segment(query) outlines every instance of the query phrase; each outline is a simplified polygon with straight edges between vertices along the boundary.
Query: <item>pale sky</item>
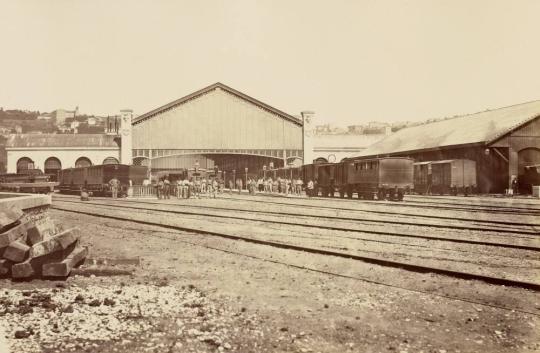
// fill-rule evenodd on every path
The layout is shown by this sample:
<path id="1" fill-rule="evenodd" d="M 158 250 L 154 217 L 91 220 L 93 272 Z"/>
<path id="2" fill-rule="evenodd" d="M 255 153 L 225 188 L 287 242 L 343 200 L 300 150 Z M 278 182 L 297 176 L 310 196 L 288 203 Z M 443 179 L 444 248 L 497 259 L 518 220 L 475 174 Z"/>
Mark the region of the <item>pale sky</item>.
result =
<path id="1" fill-rule="evenodd" d="M 540 99 L 540 1 L 452 0 L 399 1 L 367 0 L 332 1 L 300 0 L 117 1 L 37 0 L 0 0 L 0 105 L 6 109 L 14 108 L 46 111 L 79 106 L 82 113 L 105 115 L 117 114 L 120 109 L 131 107 L 138 115 L 219 81 L 294 116 L 303 110 L 314 110 L 319 123 L 331 122 L 342 126 L 375 120 L 384 121 L 418 120 L 462 114 Z"/>

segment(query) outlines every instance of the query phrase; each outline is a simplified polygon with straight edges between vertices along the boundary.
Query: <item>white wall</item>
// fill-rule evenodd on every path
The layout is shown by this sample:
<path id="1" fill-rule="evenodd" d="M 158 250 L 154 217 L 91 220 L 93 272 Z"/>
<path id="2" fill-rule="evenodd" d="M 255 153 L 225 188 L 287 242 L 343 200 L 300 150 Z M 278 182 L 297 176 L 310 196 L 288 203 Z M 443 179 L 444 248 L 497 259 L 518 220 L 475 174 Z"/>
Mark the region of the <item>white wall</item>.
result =
<path id="1" fill-rule="evenodd" d="M 17 162 L 20 158 L 27 157 L 34 161 L 34 167 L 44 170 L 45 160 L 52 156 L 58 158 L 61 162 L 63 169 L 66 168 L 74 167 L 77 159 L 81 157 L 85 157 L 91 160 L 93 165 L 101 164 L 106 157 L 113 157 L 120 160 L 120 148 L 84 148 L 78 147 L 76 148 L 7 148 L 7 173 L 16 173 L 16 169 Z"/>

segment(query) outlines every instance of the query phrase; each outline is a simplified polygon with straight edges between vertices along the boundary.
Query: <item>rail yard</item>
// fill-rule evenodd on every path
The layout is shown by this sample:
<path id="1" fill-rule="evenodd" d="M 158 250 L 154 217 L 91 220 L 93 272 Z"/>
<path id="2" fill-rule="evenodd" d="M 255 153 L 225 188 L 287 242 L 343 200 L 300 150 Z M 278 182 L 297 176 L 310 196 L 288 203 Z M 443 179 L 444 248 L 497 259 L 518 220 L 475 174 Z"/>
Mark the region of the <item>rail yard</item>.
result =
<path id="1" fill-rule="evenodd" d="M 192 313 L 171 311 L 157 319 L 151 315 L 121 316 L 121 328 L 108 328 L 112 336 L 107 340 L 90 335 L 57 335 L 58 340 L 43 342 L 38 334 L 33 336 L 39 346 L 55 351 L 154 351 L 319 352 L 534 352 L 539 350 L 540 284 L 540 202 L 529 198 L 457 197 L 406 196 L 403 202 L 233 194 L 220 194 L 218 198 L 171 199 L 167 200 L 94 197 L 84 203 L 77 196 L 53 195 L 51 215 L 67 227 L 79 227 L 84 233 L 81 242 L 95 258 L 140 258 L 140 265 L 128 276 L 72 276 L 58 289 L 52 282 L 32 282 L 32 290 L 88 296 L 88 302 L 105 292 L 119 303 L 131 300 L 113 292 L 125 293 L 137 286 L 146 286 L 142 292 L 165 291 L 172 301 L 192 295 L 205 302 Z M 6 289 L 15 293 L 28 289 L 28 284 L 4 281 Z M 61 316 L 56 323 L 59 332 L 71 329 Z M 124 328 L 143 320 L 146 328 Z M 25 315 L 12 313 L 12 318 L 24 321 Z M 77 331 L 92 330 L 81 323 Z M 84 320 L 90 323 L 92 315 L 86 312 Z M 52 315 L 45 311 L 41 320 Z M 99 322 L 92 329 L 102 329 Z M 39 319 L 39 311 L 32 314 Z"/>

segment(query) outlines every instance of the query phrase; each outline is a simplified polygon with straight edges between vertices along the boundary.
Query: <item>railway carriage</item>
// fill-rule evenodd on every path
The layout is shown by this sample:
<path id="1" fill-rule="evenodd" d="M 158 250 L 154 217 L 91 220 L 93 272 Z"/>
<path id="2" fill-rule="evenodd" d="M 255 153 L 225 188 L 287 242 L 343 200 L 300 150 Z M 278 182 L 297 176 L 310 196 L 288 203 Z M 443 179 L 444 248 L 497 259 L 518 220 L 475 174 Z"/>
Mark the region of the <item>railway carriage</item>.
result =
<path id="1" fill-rule="evenodd" d="M 120 164 L 109 164 L 105 165 L 97 165 L 85 167 L 64 169 L 60 171 L 58 176 L 60 193 L 78 193 L 84 189 L 97 196 L 111 196 L 112 194 L 109 184 L 109 181 L 114 178 L 118 179 L 120 183 L 120 188 L 118 194 L 120 197 L 127 196 L 127 191 L 130 184 L 130 179 L 133 184 L 142 184 L 142 180 L 146 179 L 147 171 L 146 167 L 124 165 Z"/>
<path id="2" fill-rule="evenodd" d="M 399 157 L 388 157 L 384 158 L 364 159 L 346 159 L 341 164 L 341 168 L 337 169 L 335 184 L 342 198 L 346 193 L 349 198 L 356 192 L 359 198 L 370 199 L 378 199 L 402 200 L 406 191 L 413 187 L 413 160 L 409 158 Z"/>
<path id="3" fill-rule="evenodd" d="M 413 160 L 409 158 L 396 157 L 366 159 L 356 158 L 346 159 L 339 163 L 317 163 L 304 165 L 298 168 L 283 168 L 272 170 L 274 177 L 287 178 L 297 175 L 302 178 L 305 186 L 310 180 L 315 182 L 315 194 L 325 197 L 334 197 L 337 191 L 342 198 L 346 195 L 351 199 L 355 192 L 359 198 L 380 200 L 385 199 L 402 200 L 406 191 L 413 187 Z"/>

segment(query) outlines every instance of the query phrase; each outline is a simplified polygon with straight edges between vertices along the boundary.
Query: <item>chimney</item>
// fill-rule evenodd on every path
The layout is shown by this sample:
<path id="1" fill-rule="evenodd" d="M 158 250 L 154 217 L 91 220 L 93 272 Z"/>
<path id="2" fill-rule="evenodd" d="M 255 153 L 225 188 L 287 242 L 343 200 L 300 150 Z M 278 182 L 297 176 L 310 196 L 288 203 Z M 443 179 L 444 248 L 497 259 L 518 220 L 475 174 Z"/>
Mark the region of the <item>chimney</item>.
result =
<path id="1" fill-rule="evenodd" d="M 315 125 L 314 122 L 314 117 L 315 113 L 312 111 L 302 111 L 301 113 L 303 124 L 303 141 L 302 145 L 303 149 L 303 164 L 311 164 L 315 158 L 314 155 L 314 140 L 313 142 Z"/>

